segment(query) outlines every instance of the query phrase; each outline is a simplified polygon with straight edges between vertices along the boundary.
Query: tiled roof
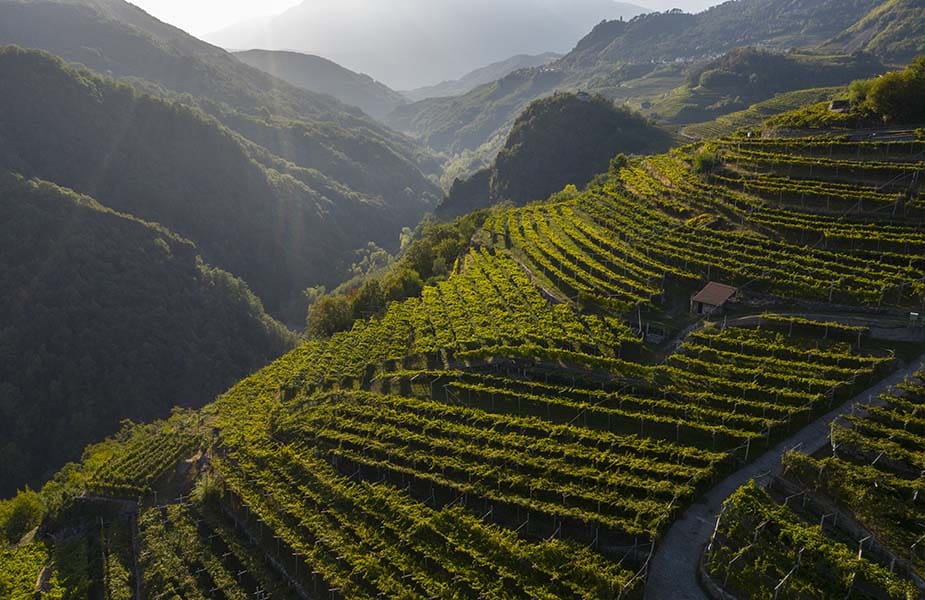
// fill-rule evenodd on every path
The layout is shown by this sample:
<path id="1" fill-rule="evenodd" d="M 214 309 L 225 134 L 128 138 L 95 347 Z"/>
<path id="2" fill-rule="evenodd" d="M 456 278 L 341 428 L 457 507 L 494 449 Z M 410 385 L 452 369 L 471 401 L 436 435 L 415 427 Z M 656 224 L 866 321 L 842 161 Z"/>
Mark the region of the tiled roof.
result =
<path id="1" fill-rule="evenodd" d="M 693 301 L 712 306 L 722 306 L 734 296 L 735 296 L 738 290 L 734 287 L 714 282 L 709 282 L 707 286 L 694 297 Z"/>

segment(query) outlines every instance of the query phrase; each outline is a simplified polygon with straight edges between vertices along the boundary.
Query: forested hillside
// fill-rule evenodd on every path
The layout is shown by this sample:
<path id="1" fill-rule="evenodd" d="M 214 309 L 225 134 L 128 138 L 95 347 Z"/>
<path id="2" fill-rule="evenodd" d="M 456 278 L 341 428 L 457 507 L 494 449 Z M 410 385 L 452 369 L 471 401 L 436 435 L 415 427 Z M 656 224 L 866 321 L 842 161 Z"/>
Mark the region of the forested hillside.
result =
<path id="1" fill-rule="evenodd" d="M 237 59 L 249 65 L 306 90 L 333 96 L 346 104 L 357 107 L 373 117 L 381 117 L 409 101 L 402 95 L 370 77 L 346 69 L 322 57 L 294 52 L 259 50 L 249 50 L 233 53 Z"/>
<path id="2" fill-rule="evenodd" d="M 369 154 L 351 152 L 352 139 L 359 133 L 381 153 L 392 153 L 406 165 L 406 185 L 416 190 L 421 187 L 419 168 L 428 174 L 437 170 L 437 164 L 427 152 L 407 138 L 391 131 L 353 109 L 329 97 L 303 90 L 238 61 L 228 52 L 199 40 L 176 28 L 160 22 L 124 0 L 3 0 L 0 4 L 0 42 L 47 50 L 67 60 L 80 63 L 101 73 L 124 79 L 152 94 L 176 97 L 194 104 L 217 116 L 240 113 L 251 116 L 274 115 L 284 124 L 291 120 L 304 125 L 302 136 L 308 138 L 329 161 L 341 153 L 350 161 L 366 166 L 375 166 Z M 302 167 L 323 169 L 324 164 L 299 163 Z"/>
<path id="3" fill-rule="evenodd" d="M 925 52 L 925 6 L 920 0 L 888 0 L 871 10 L 869 14 L 829 42 L 826 46 L 837 50 L 854 52 L 860 50 L 875 53 L 895 63 L 906 62 Z"/>
<path id="4" fill-rule="evenodd" d="M 866 78 L 884 73 L 889 69 L 873 55 L 863 53 L 829 56 L 813 52 L 800 52 L 776 53 L 754 48 L 740 48 L 730 52 L 717 59 L 695 66 L 688 71 L 685 84 L 649 103 L 644 112 L 651 117 L 671 123 L 688 123 L 706 120 L 743 109 L 783 92 L 823 87 L 844 86 L 857 79 Z"/>
<path id="5" fill-rule="evenodd" d="M 322 222 L 330 212 L 348 212 L 354 231 L 366 229 L 360 236 L 333 239 L 344 231 L 340 224 L 312 231 L 322 237 L 304 244 L 323 244 L 335 253 L 350 252 L 373 239 L 395 251 L 402 227 L 416 223 L 439 199 L 440 191 L 429 178 L 437 174 L 439 164 L 429 152 L 405 136 L 393 132 L 356 109 L 327 96 L 303 90 L 238 61 L 232 55 L 157 20 L 122 0 L 1 0 L 0 5 L 0 43 L 43 49 L 70 61 L 80 62 L 97 72 L 123 80 L 144 93 L 200 109 L 243 138 L 242 144 L 250 158 L 268 168 L 294 176 L 302 184 L 282 183 L 285 188 L 309 187 L 315 203 L 334 206 L 315 211 Z M 336 259 L 332 265 L 319 268 L 318 263 L 298 267 L 300 272 L 317 284 L 342 277 Z M 254 283 L 254 288 L 273 311 L 292 298 L 270 298 Z M 305 195 L 304 190 L 286 189 L 289 196 Z M 45 94 L 53 102 L 48 87 L 31 90 Z M 305 254 L 291 254 L 290 260 L 305 261 Z"/>
<path id="6" fill-rule="evenodd" d="M 132 88 L 66 66 L 50 55 L 9 47 L 0 51 L 0 84 L 6 92 L 0 96 L 0 155 L 6 167 L 92 195 L 106 206 L 163 224 L 197 243 L 206 260 L 245 279 L 273 313 L 298 322 L 305 310 L 300 291 L 313 284 L 338 282 L 345 272 L 354 249 L 371 241 L 395 248 L 400 228 L 416 221 L 429 205 L 409 190 L 395 190 L 391 202 L 375 194 L 352 192 L 331 179 L 337 175 L 301 169 L 259 149 L 195 109 L 136 93 Z M 377 187 L 367 180 L 355 186 L 364 191 Z M 254 137 L 261 133 L 262 121 L 254 120 Z M 354 143 L 360 153 L 368 142 L 358 138 Z M 382 158 L 378 173 L 389 169 L 387 157 Z"/>
<path id="7" fill-rule="evenodd" d="M 397 108 L 386 120 L 392 127 L 415 136 L 428 146 L 453 157 L 452 166 L 462 172 L 474 170 L 494 159 L 517 116 L 535 99 L 560 91 L 582 90 L 627 103 L 653 117 L 675 123 L 693 123 L 738 110 L 770 97 L 775 93 L 825 85 L 846 85 L 854 79 L 874 75 L 880 60 L 892 60 L 895 55 L 886 45 L 827 45 L 822 52 L 809 51 L 880 13 L 869 31 L 901 38 L 904 31 L 911 36 L 905 44 L 913 46 L 921 36 L 907 26 L 916 21 L 903 11 L 870 12 L 884 4 L 883 0 L 871 0 L 794 2 L 789 0 L 743 0 L 725 3 L 693 16 L 679 11 L 642 15 L 629 21 L 607 21 L 599 24 L 564 57 L 546 66 L 519 71 L 457 97 L 428 99 Z M 719 70 L 715 77 L 700 81 L 702 73 Z M 869 50 L 873 55 L 850 56 L 857 49 Z M 761 47 L 761 52 L 740 50 L 750 46 Z M 803 52 L 781 56 L 795 48 Z"/>
<path id="8" fill-rule="evenodd" d="M 46 182 L 26 179 L 3 171 L 0 180 L 0 362 L 0 494 L 9 495 L 24 484 L 38 485 L 69 460 L 77 460 L 84 445 L 116 432 L 122 419 L 149 420 L 167 415 L 173 406 L 200 407 L 238 379 L 290 349 L 294 336 L 265 314 L 259 301 L 241 280 L 201 262 L 195 245 L 167 230 L 106 209 L 94 200 Z"/>
<path id="9" fill-rule="evenodd" d="M 694 15 L 676 11 L 643 15 L 625 23 L 615 21 L 603 23 L 582 40 L 563 60 L 563 65 L 586 68 L 624 62 L 644 62 L 652 60 L 696 59 L 725 53 L 735 48 L 757 44 L 778 49 L 816 46 L 843 32 L 863 18 L 884 0 L 738 0 L 724 3 Z"/>
<path id="10" fill-rule="evenodd" d="M 477 173 L 465 181 L 457 180 L 436 213 L 442 217 L 458 216 L 506 201 L 519 205 L 545 198 L 569 185 L 584 187 L 596 174 L 606 172 L 612 158 L 619 154 L 652 154 L 667 150 L 673 141 L 670 135 L 627 109 L 617 107 L 604 97 L 572 94 L 557 94 L 551 97 L 534 102 L 518 118 L 505 144 L 491 167 Z"/>

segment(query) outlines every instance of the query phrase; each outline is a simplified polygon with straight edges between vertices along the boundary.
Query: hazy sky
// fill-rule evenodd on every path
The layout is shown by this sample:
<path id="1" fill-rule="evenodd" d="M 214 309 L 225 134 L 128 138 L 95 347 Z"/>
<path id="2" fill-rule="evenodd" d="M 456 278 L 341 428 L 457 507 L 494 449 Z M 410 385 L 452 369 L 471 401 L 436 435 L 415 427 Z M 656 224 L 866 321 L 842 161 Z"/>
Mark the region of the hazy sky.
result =
<path id="1" fill-rule="evenodd" d="M 127 0 L 157 18 L 195 35 L 200 36 L 252 18 L 277 14 L 301 3 L 301 0 Z"/>
<path id="2" fill-rule="evenodd" d="M 157 18 L 198 36 L 213 32 L 234 24 L 257 17 L 278 14 L 286 9 L 301 3 L 301 0 L 129 0 Z M 691 11 L 696 11 L 719 2 L 719 0 L 624 0 L 655 10 L 664 10 L 675 7 Z"/>

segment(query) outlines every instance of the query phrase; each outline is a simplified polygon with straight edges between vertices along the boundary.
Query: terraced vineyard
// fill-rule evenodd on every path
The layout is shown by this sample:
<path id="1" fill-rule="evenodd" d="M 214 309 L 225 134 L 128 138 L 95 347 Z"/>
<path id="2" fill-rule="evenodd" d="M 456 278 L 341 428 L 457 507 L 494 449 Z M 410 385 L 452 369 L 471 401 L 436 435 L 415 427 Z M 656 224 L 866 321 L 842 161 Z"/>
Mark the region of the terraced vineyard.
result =
<path id="1" fill-rule="evenodd" d="M 88 488 L 95 493 L 115 497 L 135 498 L 151 491 L 152 484 L 181 459 L 189 458 L 203 443 L 196 431 L 197 415 L 191 414 L 182 419 L 174 419 L 171 423 L 137 426 L 125 434 L 126 439 L 118 445 L 118 449 L 89 476 Z"/>
<path id="2" fill-rule="evenodd" d="M 349 597 L 388 595 L 410 596 L 571 597 L 583 589 L 582 597 L 614 597 L 641 589 L 640 573 L 654 541 L 676 513 L 702 489 L 820 409 L 853 393 L 891 364 L 891 357 L 858 353 L 841 341 L 822 342 L 775 333 L 770 329 L 709 329 L 693 339 L 665 365 L 653 367 L 612 359 L 615 376 L 552 364 L 538 356 L 457 365 L 456 369 L 408 369 L 393 361 L 380 366 L 373 380 L 361 387 L 303 388 L 281 403 L 272 369 L 241 384 L 216 405 L 222 448 L 212 463 L 226 487 L 225 510 L 253 526 L 252 536 L 277 535 L 279 544 L 270 555 L 286 563 L 289 574 L 305 589 L 337 590 Z M 587 566 L 561 574 L 552 588 L 541 575 L 560 563 Z M 277 376 L 299 371 L 304 357 L 295 356 Z M 708 358 L 725 367 L 716 374 L 704 372 L 703 361 Z M 508 576 L 491 570 L 507 564 L 522 564 Z M 601 570 L 609 559 L 621 569 Z M 471 571 L 473 564 L 493 565 Z"/>
<path id="3" fill-rule="evenodd" d="M 718 117 L 712 121 L 685 126 L 681 131 L 685 136 L 702 139 L 716 138 L 729 135 L 741 129 L 752 128 L 758 128 L 770 117 L 806 106 L 832 100 L 845 94 L 847 90 L 842 87 L 832 87 L 830 88 L 818 88 L 782 93 L 768 100 L 755 104 L 747 109 Z"/>
<path id="4" fill-rule="evenodd" d="M 649 561 L 670 524 L 705 491 L 776 443 L 888 375 L 900 358 L 851 312 L 873 321 L 914 311 L 925 301 L 925 239 L 919 205 L 920 141 L 874 142 L 824 138 L 769 140 L 731 137 L 628 163 L 587 190 L 523 208 L 494 209 L 445 279 L 330 338 L 312 340 L 241 383 L 199 413 L 179 413 L 164 423 L 133 427 L 95 448 L 44 491 L 58 513 L 101 510 L 109 502 L 138 522 L 131 560 L 114 552 L 113 568 L 88 567 L 92 579 L 115 593 L 137 583 L 147 597 L 222 598 L 639 598 L 643 595 Z M 875 463 L 839 479 L 848 488 L 828 491 L 842 503 L 869 494 L 904 511 L 899 524 L 870 517 L 866 526 L 914 550 L 896 555 L 917 569 L 916 501 L 907 497 L 918 482 L 917 411 L 910 401 L 897 401 L 833 433 L 838 454 L 820 470 L 812 458 L 790 457 L 788 471 L 807 489 L 824 490 L 826 472 L 850 471 L 861 456 Z M 844 542 L 807 529 L 793 503 L 782 508 L 762 492 L 744 490 L 729 503 L 729 520 L 707 564 L 731 589 L 776 578 L 799 546 L 812 544 L 813 557 L 893 596 L 902 597 L 911 589 L 905 572 L 887 570 L 879 559 L 845 559 Z M 712 279 L 740 288 L 728 322 L 691 315 L 690 296 Z M 761 567 L 723 572 L 716 565 L 749 559 L 747 544 L 781 542 Z M 103 528 L 87 546 L 104 548 L 126 546 Z M 666 323 L 661 341 L 649 337 L 643 322 Z M 891 474 L 870 489 L 870 469 Z M 791 577 L 801 591 L 821 582 Z"/>
<path id="5" fill-rule="evenodd" d="M 726 505 L 706 560 L 709 571 L 729 590 L 760 590 L 769 595 L 777 586 L 791 595 L 807 589 L 816 589 L 830 597 L 858 590 L 873 597 L 918 598 L 920 593 L 910 579 L 925 573 L 925 554 L 921 551 L 923 511 L 918 497 L 922 481 L 922 443 L 919 413 L 925 405 L 924 372 L 872 405 L 832 427 L 832 449 L 824 456 L 811 457 L 795 452 L 785 455 L 782 474 L 765 490 L 752 486 L 739 491 Z"/>
<path id="6" fill-rule="evenodd" d="M 917 157 L 925 146 L 920 142 L 830 142 L 857 154 L 860 149 L 896 159 L 880 162 L 818 158 L 794 154 L 781 155 L 750 149 L 751 141 L 738 142 L 721 148 L 727 167 L 705 179 L 692 171 L 689 161 L 694 148 L 644 160 L 621 171 L 620 179 L 590 190 L 576 201 L 543 205 L 497 214 L 486 226 L 536 266 L 537 270 L 579 302 L 619 312 L 658 302 L 668 280 L 682 284 L 707 279 L 720 279 L 776 295 L 820 300 L 842 304 L 916 305 L 925 291 L 922 274 L 925 233 L 921 224 L 918 196 L 908 197 L 909 191 L 888 193 L 856 177 L 876 177 L 896 187 L 925 171 L 925 162 L 901 160 L 897 157 Z M 820 162 L 816 175 L 840 175 L 851 182 L 801 179 L 793 175 L 793 165 L 804 164 L 807 169 Z M 821 142 L 807 141 L 806 150 L 812 154 Z M 786 156 L 788 163 L 772 162 L 773 156 Z M 750 159 L 767 157 L 770 162 L 756 164 Z M 790 169 L 787 177 L 773 169 Z"/>

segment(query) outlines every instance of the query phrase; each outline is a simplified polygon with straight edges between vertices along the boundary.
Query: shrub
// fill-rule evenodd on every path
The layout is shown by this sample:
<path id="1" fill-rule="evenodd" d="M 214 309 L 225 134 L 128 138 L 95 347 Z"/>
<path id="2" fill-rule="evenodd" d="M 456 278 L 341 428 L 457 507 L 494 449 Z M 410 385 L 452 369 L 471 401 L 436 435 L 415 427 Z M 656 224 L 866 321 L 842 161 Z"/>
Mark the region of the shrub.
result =
<path id="1" fill-rule="evenodd" d="M 44 504 L 40 495 L 27 487 L 25 490 L 21 491 L 12 499 L 0 504 L 0 527 L 7 542 L 11 544 L 18 542 L 24 535 L 39 525 L 44 515 Z"/>
<path id="2" fill-rule="evenodd" d="M 693 169 L 695 173 L 702 174 L 713 172 L 720 165 L 720 160 L 718 155 L 715 151 L 709 150 L 704 150 L 699 152 L 694 156 L 693 163 Z"/>

